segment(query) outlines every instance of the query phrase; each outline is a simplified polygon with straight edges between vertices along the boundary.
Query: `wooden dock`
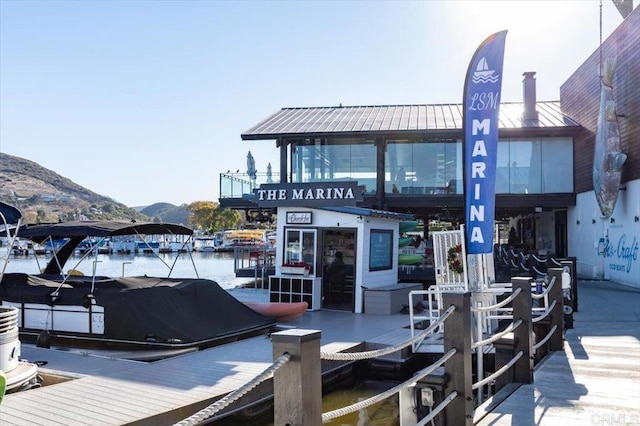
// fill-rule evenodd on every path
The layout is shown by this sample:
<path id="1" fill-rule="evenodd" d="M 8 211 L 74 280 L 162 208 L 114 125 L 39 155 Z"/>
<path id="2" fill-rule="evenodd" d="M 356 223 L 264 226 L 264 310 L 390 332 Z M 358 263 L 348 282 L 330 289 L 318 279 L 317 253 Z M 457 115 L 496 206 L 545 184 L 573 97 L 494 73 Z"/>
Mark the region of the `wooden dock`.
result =
<path id="1" fill-rule="evenodd" d="M 538 365 L 534 373 L 534 383 L 520 386 L 500 404 L 485 415 L 483 408 L 476 410 L 475 421 L 476 425 L 544 426 L 567 425 L 640 425 L 640 290 L 605 281 L 579 281 L 580 311 L 574 314 L 574 328 L 566 331 L 564 346 L 564 351 L 551 353 Z"/>
<path id="2" fill-rule="evenodd" d="M 41 370 L 44 375 L 68 376 L 71 380 L 37 389 L 7 395 L 0 407 L 0 425 L 163 425 L 178 422 L 244 384 L 268 367 L 272 360 L 272 346 L 268 337 L 260 336 L 152 363 L 121 360 L 39 348 L 23 345 L 21 358 L 33 361 L 47 361 Z M 500 404 L 486 412 L 484 406 L 476 410 L 475 423 L 481 425 L 581 425 L 640 424 L 640 290 L 606 282 L 580 281 L 580 311 L 574 315 L 574 328 L 567 331 L 563 352 L 552 353 L 537 366 L 534 384 L 520 386 Z M 307 313 L 289 325 L 303 329 L 322 330 L 322 352 L 338 352 L 369 342 L 367 346 L 395 344 L 408 338 L 409 315 L 399 314 L 390 315 L 354 314 L 348 312 L 322 310 Z M 260 300 L 260 290 L 245 290 L 256 300 Z"/>
<path id="3" fill-rule="evenodd" d="M 72 377 L 72 380 L 41 388 L 7 395 L 0 407 L 0 425 L 122 425 L 126 424 L 147 425 L 172 424 L 186 418 L 249 381 L 269 366 L 272 361 L 272 345 L 267 335 L 248 339 L 151 363 L 128 361 L 39 348 L 23 345 L 21 358 L 33 361 L 47 361 L 40 371 L 45 375 Z M 322 330 L 322 352 L 337 352 L 357 346 L 371 337 L 403 328 L 409 324 L 409 315 L 355 315 L 349 312 L 331 311 L 306 312 L 302 318 L 287 324 L 301 328 Z"/>

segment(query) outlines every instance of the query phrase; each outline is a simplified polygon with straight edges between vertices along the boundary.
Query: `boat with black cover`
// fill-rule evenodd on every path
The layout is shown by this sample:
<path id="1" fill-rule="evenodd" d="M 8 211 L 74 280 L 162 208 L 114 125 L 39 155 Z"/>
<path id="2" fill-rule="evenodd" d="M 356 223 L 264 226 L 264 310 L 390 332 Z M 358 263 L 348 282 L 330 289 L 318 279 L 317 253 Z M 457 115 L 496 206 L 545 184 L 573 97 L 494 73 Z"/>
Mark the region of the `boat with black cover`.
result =
<path id="1" fill-rule="evenodd" d="M 18 310 L 14 307 L 0 305 L 0 404 L 6 392 L 7 393 L 40 387 L 41 379 L 38 373 L 38 365 L 21 359 L 21 344 L 18 331 Z M 13 206 L 0 202 L 0 228 L 10 242 L 9 247 L 13 247 L 15 243 L 15 229 L 20 227 L 22 219 L 21 212 Z M 0 266 L 0 281 L 3 276 L 12 250 L 8 250 Z"/>
<path id="2" fill-rule="evenodd" d="M 148 235 L 183 235 L 188 242 L 194 233 L 190 228 L 176 224 L 124 221 L 78 221 L 61 223 L 26 225 L 17 230 L 20 236 L 40 245 L 46 241 L 63 239 L 67 242 L 56 251 L 41 274 L 5 273 L 0 284 L 0 298 L 5 306 L 13 306 L 20 310 L 19 322 L 21 339 L 43 347 L 58 346 L 88 347 L 106 349 L 167 350 L 200 349 L 259 334 L 266 334 L 275 324 L 275 320 L 257 313 L 237 300 L 213 280 L 198 278 L 194 263 L 195 278 L 170 278 L 176 258 L 167 277 L 136 276 L 115 278 L 95 275 L 85 276 L 74 274 L 73 269 L 64 272 L 65 265 L 79 244 L 87 238 L 103 239 L 126 235 L 140 237 Z M 90 251 L 83 259 L 90 257 Z"/>

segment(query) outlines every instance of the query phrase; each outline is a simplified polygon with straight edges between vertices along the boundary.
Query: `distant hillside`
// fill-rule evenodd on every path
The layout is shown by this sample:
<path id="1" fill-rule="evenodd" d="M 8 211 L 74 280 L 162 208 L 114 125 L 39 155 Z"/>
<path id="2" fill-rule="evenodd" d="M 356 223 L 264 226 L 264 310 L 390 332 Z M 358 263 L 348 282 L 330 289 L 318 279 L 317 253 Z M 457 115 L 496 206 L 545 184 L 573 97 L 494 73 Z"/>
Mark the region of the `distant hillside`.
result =
<path id="1" fill-rule="evenodd" d="M 154 203 L 156 204 L 142 208 L 139 212 L 151 218 L 155 221 L 159 220 L 163 222 L 183 224 L 188 226 L 189 214 L 185 205 L 181 206 L 176 206 L 169 203 Z"/>
<path id="2" fill-rule="evenodd" d="M 50 170 L 43 167 L 32 161 L 2 153 L 0 153 L 0 200 L 14 205 L 20 209 L 28 223 L 63 221 L 87 219 L 93 220 L 106 219 L 126 219 L 149 220 L 148 217 L 110 198 L 95 193 Z"/>

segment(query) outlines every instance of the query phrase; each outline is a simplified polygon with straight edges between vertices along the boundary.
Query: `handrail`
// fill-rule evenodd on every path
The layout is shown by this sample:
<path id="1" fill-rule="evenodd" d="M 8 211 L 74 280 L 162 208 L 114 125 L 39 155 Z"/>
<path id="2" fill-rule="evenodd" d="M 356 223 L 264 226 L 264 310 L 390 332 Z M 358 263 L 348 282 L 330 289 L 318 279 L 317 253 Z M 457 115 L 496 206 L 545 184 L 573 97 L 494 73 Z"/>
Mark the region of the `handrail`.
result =
<path id="1" fill-rule="evenodd" d="M 485 312 L 495 310 L 504 306 L 508 304 L 514 300 L 521 291 L 522 290 L 518 288 L 508 297 L 502 301 L 496 304 L 490 306 L 472 307 L 471 310 L 473 312 Z"/>
<path id="2" fill-rule="evenodd" d="M 237 400 L 261 383 L 267 380 L 273 376 L 274 372 L 280 368 L 290 360 L 291 354 L 285 353 L 279 357 L 268 367 L 256 377 L 229 394 L 205 408 L 199 411 L 193 415 L 175 424 L 174 426 L 186 426 L 195 425 L 211 417 Z"/>
<path id="3" fill-rule="evenodd" d="M 533 350 L 536 351 L 543 345 L 547 342 L 556 330 L 557 329 L 557 325 L 554 325 L 544 338 L 539 342 L 534 345 L 533 346 Z"/>
<path id="4" fill-rule="evenodd" d="M 490 337 L 484 340 L 476 342 L 477 343 L 472 344 L 472 349 L 487 345 L 496 341 L 505 335 L 513 331 L 523 323 L 522 319 L 518 319 L 515 323 L 513 322 L 501 332 L 497 333 Z"/>
<path id="5" fill-rule="evenodd" d="M 553 300 L 549 307 L 540 315 L 534 318 L 533 317 L 531 322 L 536 323 L 540 321 L 550 315 L 551 312 L 556 305 L 557 301 Z"/>
<path id="6" fill-rule="evenodd" d="M 333 353 L 321 352 L 321 359 L 345 361 L 370 359 L 390 354 L 411 345 L 416 341 L 423 339 L 426 335 L 430 334 L 446 320 L 455 310 L 455 306 L 450 306 L 440 317 L 437 321 L 432 324 L 426 329 L 419 334 L 404 342 L 385 348 L 375 350 L 359 352 L 341 352 Z"/>
<path id="7" fill-rule="evenodd" d="M 360 410 L 383 400 L 393 395 L 405 387 L 411 386 L 421 379 L 434 371 L 452 357 L 457 352 L 455 348 L 450 350 L 439 359 L 428 367 L 416 373 L 413 377 L 386 391 L 367 399 L 346 407 L 341 408 L 322 414 L 322 419 L 323 423 L 328 421 Z"/>
<path id="8" fill-rule="evenodd" d="M 488 383 L 505 372 L 512 366 L 521 358 L 524 352 L 520 351 L 506 364 L 495 372 L 482 380 L 477 382 L 472 385 L 472 389 L 475 390 Z"/>

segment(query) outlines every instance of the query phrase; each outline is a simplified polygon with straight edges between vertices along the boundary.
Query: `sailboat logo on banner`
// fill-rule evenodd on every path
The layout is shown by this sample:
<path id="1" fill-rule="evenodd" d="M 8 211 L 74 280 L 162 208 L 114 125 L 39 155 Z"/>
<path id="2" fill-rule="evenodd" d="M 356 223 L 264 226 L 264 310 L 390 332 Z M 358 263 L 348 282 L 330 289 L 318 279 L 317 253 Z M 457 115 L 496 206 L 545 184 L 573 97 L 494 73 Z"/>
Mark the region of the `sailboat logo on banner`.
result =
<path id="1" fill-rule="evenodd" d="M 482 57 L 478 63 L 475 71 L 472 76 L 472 82 L 475 84 L 496 83 L 500 77 L 498 74 L 494 76 L 495 70 L 490 70 L 486 58 Z"/>

